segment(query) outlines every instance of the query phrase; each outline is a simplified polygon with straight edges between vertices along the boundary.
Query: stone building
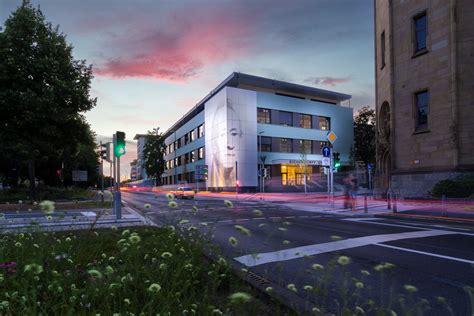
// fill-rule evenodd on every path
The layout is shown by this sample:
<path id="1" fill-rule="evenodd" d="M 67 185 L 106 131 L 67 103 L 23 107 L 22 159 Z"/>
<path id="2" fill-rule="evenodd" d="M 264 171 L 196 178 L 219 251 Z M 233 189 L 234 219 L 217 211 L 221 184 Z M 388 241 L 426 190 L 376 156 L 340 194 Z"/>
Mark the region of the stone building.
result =
<path id="1" fill-rule="evenodd" d="M 378 174 L 376 186 L 383 193 L 390 187 L 396 192 L 404 196 L 428 196 L 434 184 L 440 180 L 474 172 L 474 0 L 374 0 L 375 24 L 375 54 L 377 137 L 377 164 Z"/>

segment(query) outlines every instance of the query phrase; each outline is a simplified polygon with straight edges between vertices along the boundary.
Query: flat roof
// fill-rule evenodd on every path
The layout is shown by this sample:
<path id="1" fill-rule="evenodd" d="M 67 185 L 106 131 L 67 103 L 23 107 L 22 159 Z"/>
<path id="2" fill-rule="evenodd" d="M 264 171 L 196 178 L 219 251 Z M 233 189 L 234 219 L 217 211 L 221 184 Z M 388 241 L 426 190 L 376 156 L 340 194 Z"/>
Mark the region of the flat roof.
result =
<path id="1" fill-rule="evenodd" d="M 204 104 L 226 86 L 238 88 L 244 85 L 244 89 L 249 89 L 249 87 L 278 90 L 278 91 L 308 96 L 308 97 L 329 99 L 338 102 L 349 100 L 352 96 L 350 95 L 317 88 L 276 80 L 242 73 L 234 72 L 229 76 L 185 114 L 164 133 L 165 138 L 179 128 L 204 109 Z"/>
<path id="2" fill-rule="evenodd" d="M 136 134 L 133 139 L 134 140 L 138 140 L 140 138 L 148 136 L 145 134 Z"/>

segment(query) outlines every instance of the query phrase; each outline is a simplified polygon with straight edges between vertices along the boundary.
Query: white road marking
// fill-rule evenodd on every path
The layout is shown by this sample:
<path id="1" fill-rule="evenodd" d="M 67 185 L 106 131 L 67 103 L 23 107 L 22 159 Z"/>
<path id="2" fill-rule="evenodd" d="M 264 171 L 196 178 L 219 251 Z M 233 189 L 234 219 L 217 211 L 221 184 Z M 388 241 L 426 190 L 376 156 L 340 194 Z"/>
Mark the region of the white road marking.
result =
<path id="1" fill-rule="evenodd" d="M 271 219 L 281 219 L 281 217 L 268 217 Z"/>
<path id="2" fill-rule="evenodd" d="M 390 245 L 382 244 L 375 244 L 375 246 L 379 246 L 409 252 L 426 255 L 450 260 L 462 262 L 472 264 L 474 264 L 474 261 L 459 258 L 455 257 L 448 256 L 432 253 L 417 250 L 406 248 L 398 247 Z"/>
<path id="3" fill-rule="evenodd" d="M 85 211 L 80 213 L 83 215 L 89 217 L 95 217 L 96 215 L 96 213 L 94 212 L 89 211 Z"/>
<path id="4" fill-rule="evenodd" d="M 257 254 L 246 255 L 234 258 L 237 261 L 249 267 L 274 262 L 285 261 L 299 258 L 310 255 L 314 255 L 331 252 L 358 247 L 370 245 L 397 240 L 405 239 L 418 238 L 454 234 L 454 232 L 437 230 L 432 230 L 430 231 L 420 231 L 389 234 L 373 235 L 325 243 L 311 245 L 287 249 L 279 251 Z"/>
<path id="5" fill-rule="evenodd" d="M 218 223 L 231 223 L 234 221 L 232 220 L 220 220 L 222 221 L 218 221 Z"/>
<path id="6" fill-rule="evenodd" d="M 257 218 L 252 218 L 255 220 L 265 220 L 265 218 L 264 217 L 261 217 Z"/>
<path id="7" fill-rule="evenodd" d="M 287 216 L 283 218 L 288 218 L 288 219 L 292 218 L 296 218 L 296 216 Z"/>

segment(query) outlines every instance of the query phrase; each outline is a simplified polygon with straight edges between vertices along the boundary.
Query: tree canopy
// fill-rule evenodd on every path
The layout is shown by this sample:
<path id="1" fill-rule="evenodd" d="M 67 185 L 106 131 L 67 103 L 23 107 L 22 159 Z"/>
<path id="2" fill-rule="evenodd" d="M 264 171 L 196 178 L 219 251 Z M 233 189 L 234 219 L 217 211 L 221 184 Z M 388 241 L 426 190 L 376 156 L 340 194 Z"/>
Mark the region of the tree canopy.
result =
<path id="1" fill-rule="evenodd" d="M 7 178 L 13 175 L 12 169 L 19 170 L 19 177 L 27 164 L 30 181 L 34 188 L 37 166 L 43 164 L 49 165 L 53 170 L 64 164 L 75 165 L 74 159 L 81 153 L 90 156 L 94 149 L 94 135 L 82 114 L 96 106 L 96 99 L 92 98 L 89 93 L 92 76 L 92 67 L 83 60 L 75 60 L 72 55 L 72 46 L 66 42 L 66 36 L 46 21 L 42 12 L 26 2 L 13 12 L 5 22 L 4 29 L 0 34 L 0 108 L 0 141 L 2 145 L 0 151 L 0 174 Z M 43 180 L 51 178 L 51 171 L 47 175 L 43 175 Z M 42 169 L 42 173 L 48 168 Z"/>
<path id="2" fill-rule="evenodd" d="M 354 157 L 356 161 L 362 161 L 365 163 L 374 163 L 375 161 L 375 116 L 375 111 L 366 106 L 360 109 L 354 119 Z"/>
<path id="3" fill-rule="evenodd" d="M 165 145 L 164 141 L 165 139 L 163 133 L 159 133 L 159 128 L 156 128 L 151 131 L 148 131 L 146 138 L 146 142 L 144 148 L 144 157 L 145 167 L 147 174 L 151 177 L 155 178 L 155 185 L 162 185 L 161 176 L 165 169 L 165 162 L 164 158 L 165 154 Z"/>

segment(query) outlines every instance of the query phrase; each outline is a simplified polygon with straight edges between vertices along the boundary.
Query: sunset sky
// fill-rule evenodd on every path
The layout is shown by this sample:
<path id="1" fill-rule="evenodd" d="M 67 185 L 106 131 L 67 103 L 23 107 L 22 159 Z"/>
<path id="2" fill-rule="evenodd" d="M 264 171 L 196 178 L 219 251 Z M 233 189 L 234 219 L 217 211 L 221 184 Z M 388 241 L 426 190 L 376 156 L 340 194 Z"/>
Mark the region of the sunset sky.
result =
<path id="1" fill-rule="evenodd" d="M 110 136 L 117 130 L 124 130 L 130 141 L 136 133 L 145 133 L 155 127 L 165 130 L 233 71 L 242 72 L 347 93 L 353 96 L 351 104 L 356 110 L 365 105 L 374 106 L 373 0 L 285 0 L 217 1 L 99 0 L 31 0 L 34 7 L 40 6 L 48 21 L 60 27 L 60 31 L 67 35 L 67 41 L 74 46 L 74 57 L 93 65 L 94 73 L 91 95 L 98 98 L 97 107 L 85 115 L 99 137 Z M 1 25 L 22 1 L 0 0 L 0 19 Z M 126 162 L 134 158 L 136 147 L 129 145 Z"/>

